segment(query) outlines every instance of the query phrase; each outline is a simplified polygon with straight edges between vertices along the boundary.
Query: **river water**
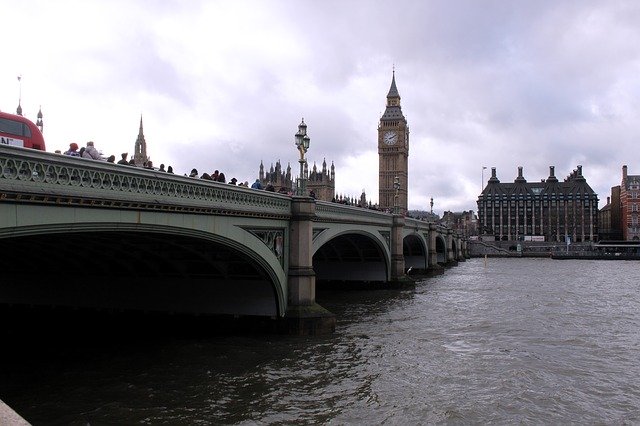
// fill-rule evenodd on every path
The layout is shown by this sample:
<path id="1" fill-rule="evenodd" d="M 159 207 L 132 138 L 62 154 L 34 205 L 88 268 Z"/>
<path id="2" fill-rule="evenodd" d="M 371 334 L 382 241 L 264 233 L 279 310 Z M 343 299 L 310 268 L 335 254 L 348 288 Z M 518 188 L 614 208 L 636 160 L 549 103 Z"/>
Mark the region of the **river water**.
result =
<path id="1" fill-rule="evenodd" d="M 15 350 L 4 344 L 0 398 L 33 424 L 80 425 L 129 424 L 170 425 L 253 424 L 381 424 L 392 425 L 425 424 L 640 424 L 640 261 L 619 261 L 474 258 L 404 290 L 346 291 L 318 292 L 318 302 L 337 315 L 336 333 L 326 337 L 294 337 L 264 334 L 190 335 L 136 332 L 126 338 L 111 337 L 100 343 L 84 341 L 76 335 L 61 346 L 64 337 L 50 339 L 46 345 L 13 343 Z"/>

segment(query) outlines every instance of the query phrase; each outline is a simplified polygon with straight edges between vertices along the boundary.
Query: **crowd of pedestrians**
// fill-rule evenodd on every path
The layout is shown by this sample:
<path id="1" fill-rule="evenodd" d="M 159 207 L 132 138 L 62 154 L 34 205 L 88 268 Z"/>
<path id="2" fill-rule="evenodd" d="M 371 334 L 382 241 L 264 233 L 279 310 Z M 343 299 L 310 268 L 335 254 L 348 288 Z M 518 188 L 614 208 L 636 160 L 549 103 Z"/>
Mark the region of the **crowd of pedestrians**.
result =
<path id="1" fill-rule="evenodd" d="M 69 149 L 62 153 L 62 154 L 74 157 L 78 157 L 109 162 L 120 165 L 137 166 L 133 157 L 127 161 L 128 153 L 121 153 L 121 159 L 116 162 L 116 158 L 115 155 L 111 155 L 105 158 L 99 150 L 95 146 L 94 141 L 88 141 L 85 147 L 79 148 L 77 143 L 73 142 L 69 144 Z M 155 168 L 151 160 L 148 160 L 141 165 L 144 168 L 161 172 L 174 173 L 172 166 L 168 166 L 165 170 L 165 164 L 160 164 L 159 168 Z M 59 150 L 55 153 L 61 153 Z"/>
<path id="2" fill-rule="evenodd" d="M 99 150 L 95 146 L 94 141 L 88 141 L 85 147 L 79 147 L 77 143 L 73 142 L 69 144 L 69 149 L 62 153 L 65 155 L 103 161 L 120 165 L 133 166 L 137 166 L 133 157 L 127 160 L 128 153 L 122 153 L 120 159 L 116 162 L 115 154 L 105 158 Z M 210 174 L 205 172 L 201 174 L 194 167 L 188 175 L 185 172 L 184 176 L 223 183 L 227 183 L 226 177 L 223 171 L 215 170 Z M 263 190 L 271 192 L 277 192 L 275 187 L 271 182 L 264 185 L 257 178 L 253 184 L 249 185 L 249 181 L 239 182 L 237 178 L 233 177 L 228 182 L 228 184 L 255 189 Z M 165 167 L 165 164 L 161 164 L 158 168 L 154 167 L 153 162 L 149 159 L 141 165 L 143 168 L 173 174 L 174 172 L 172 166 Z M 291 196 L 293 194 L 292 190 L 285 187 L 280 187 L 277 191 L 278 193 Z M 315 193 L 310 191 L 309 196 L 316 198 Z M 60 153 L 60 151 L 55 152 Z"/>

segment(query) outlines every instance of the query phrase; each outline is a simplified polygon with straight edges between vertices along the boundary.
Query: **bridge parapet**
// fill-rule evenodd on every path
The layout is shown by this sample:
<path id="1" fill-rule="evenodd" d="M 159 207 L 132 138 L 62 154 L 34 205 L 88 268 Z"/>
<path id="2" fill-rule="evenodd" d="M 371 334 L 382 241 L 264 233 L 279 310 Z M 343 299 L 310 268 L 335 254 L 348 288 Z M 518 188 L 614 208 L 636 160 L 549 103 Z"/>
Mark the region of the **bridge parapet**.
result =
<path id="1" fill-rule="evenodd" d="M 414 229 L 417 232 L 423 231 L 424 232 L 436 230 L 437 226 L 435 223 L 408 217 L 407 216 L 405 223 L 406 227 Z"/>
<path id="2" fill-rule="evenodd" d="M 343 223 L 360 224 L 377 225 L 387 227 L 391 227 L 393 219 L 391 214 L 355 206 L 349 206 L 337 203 L 322 201 L 316 201 L 316 220 L 323 222 L 332 222 Z"/>
<path id="3" fill-rule="evenodd" d="M 227 214 L 286 219 L 291 216 L 291 200 L 288 196 L 223 183 L 186 177 L 142 168 L 50 153 L 23 148 L 0 146 L 0 196 L 7 198 L 19 197 L 21 202 L 36 202 L 74 205 L 99 204 L 106 207 L 112 204 L 119 208 L 145 209 L 203 213 Z"/>

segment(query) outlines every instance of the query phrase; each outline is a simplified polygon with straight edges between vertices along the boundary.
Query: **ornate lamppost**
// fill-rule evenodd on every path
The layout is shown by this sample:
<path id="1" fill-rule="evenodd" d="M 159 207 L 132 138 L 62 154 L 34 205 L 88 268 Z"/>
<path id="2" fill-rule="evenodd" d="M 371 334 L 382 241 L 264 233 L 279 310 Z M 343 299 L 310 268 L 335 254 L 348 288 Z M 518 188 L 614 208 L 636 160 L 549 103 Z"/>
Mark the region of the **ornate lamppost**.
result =
<path id="1" fill-rule="evenodd" d="M 394 179 L 394 183 L 393 185 L 395 190 L 394 201 L 394 214 L 398 214 L 398 208 L 399 210 L 398 201 L 398 192 L 400 188 L 399 176 L 398 178 L 397 175 Z"/>
<path id="2" fill-rule="evenodd" d="M 298 131 L 295 135 L 295 144 L 300 153 L 300 157 L 299 161 L 300 165 L 300 174 L 297 185 L 296 190 L 296 195 L 301 196 L 306 196 L 306 178 L 305 174 L 306 164 L 306 160 L 305 155 L 309 147 L 310 143 L 310 139 L 307 134 L 307 126 L 304 122 L 304 118 L 298 127 Z"/>

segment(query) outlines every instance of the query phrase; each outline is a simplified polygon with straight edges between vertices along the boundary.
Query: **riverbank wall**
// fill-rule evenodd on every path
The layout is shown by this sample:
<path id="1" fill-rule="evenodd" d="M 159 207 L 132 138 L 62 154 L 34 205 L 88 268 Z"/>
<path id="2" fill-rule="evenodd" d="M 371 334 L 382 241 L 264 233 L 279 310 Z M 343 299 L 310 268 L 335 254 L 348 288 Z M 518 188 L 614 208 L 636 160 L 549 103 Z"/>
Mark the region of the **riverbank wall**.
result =
<path id="1" fill-rule="evenodd" d="M 572 244 L 568 247 L 562 243 L 556 243 L 529 241 L 493 241 L 471 240 L 468 243 L 469 253 L 470 257 L 553 257 L 561 253 L 573 253 L 577 255 L 583 255 L 587 253 L 594 253 L 592 243 L 576 243 Z"/>
<path id="2" fill-rule="evenodd" d="M 469 257 L 544 257 L 555 259 L 609 260 L 640 260 L 640 253 L 631 251 L 625 252 L 606 251 L 590 242 L 566 244 L 562 243 L 510 241 L 491 241 L 472 240 L 468 241 Z"/>

